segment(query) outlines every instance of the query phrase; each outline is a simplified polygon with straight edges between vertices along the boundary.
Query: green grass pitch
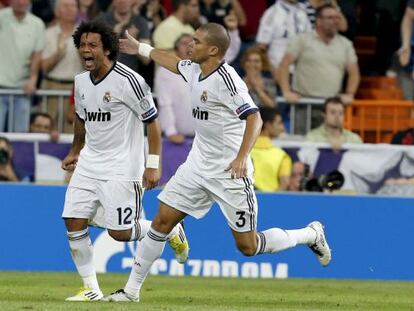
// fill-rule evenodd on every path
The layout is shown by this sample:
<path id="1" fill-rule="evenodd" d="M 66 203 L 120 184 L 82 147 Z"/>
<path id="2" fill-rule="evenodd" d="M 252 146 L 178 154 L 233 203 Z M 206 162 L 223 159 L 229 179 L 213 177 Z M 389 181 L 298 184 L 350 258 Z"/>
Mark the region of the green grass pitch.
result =
<path id="1" fill-rule="evenodd" d="M 246 279 L 149 276 L 141 292 L 141 300 L 138 304 L 132 303 L 110 303 L 106 302 L 80 303 L 70 303 L 64 302 L 65 297 L 75 294 L 80 283 L 78 276 L 74 273 L 0 272 L 0 310 L 58 310 L 172 310 L 193 310 L 198 311 L 209 310 L 377 310 L 414 310 L 414 282 L 376 281 L 359 281 L 292 279 L 285 280 L 269 279 Z M 127 279 L 128 274 L 107 274 L 98 276 L 102 290 L 107 294 L 122 287 Z"/>

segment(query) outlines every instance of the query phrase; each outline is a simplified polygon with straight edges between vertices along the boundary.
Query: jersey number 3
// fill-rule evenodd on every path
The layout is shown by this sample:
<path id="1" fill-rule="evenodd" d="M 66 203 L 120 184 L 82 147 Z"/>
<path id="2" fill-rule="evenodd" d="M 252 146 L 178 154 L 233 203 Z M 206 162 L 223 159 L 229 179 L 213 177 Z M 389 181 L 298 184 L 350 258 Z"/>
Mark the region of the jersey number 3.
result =
<path id="1" fill-rule="evenodd" d="M 245 213 L 244 211 L 239 211 L 235 213 L 237 214 L 236 215 L 240 216 L 239 217 L 237 223 L 236 221 L 236 226 L 240 228 L 245 226 L 246 222 Z"/>
<path id="2" fill-rule="evenodd" d="M 131 224 L 131 222 L 132 208 L 128 207 L 127 207 L 123 209 L 120 206 L 118 209 L 117 207 L 118 215 L 118 224 L 121 225 L 127 225 Z"/>

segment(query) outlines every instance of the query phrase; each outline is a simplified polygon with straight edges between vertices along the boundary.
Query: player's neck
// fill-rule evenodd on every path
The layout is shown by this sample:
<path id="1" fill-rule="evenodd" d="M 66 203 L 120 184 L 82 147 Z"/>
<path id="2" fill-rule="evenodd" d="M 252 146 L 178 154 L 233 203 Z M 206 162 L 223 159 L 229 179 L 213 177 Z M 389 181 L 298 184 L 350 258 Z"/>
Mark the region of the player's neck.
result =
<path id="1" fill-rule="evenodd" d="M 94 81 L 98 81 L 105 77 L 114 65 L 114 62 L 108 59 L 105 59 L 102 65 L 98 70 L 91 72 Z"/>
<path id="2" fill-rule="evenodd" d="M 221 64 L 223 60 L 215 58 L 210 58 L 204 62 L 200 64 L 201 71 L 202 73 L 202 77 L 206 77 L 207 76 L 217 69 Z"/>

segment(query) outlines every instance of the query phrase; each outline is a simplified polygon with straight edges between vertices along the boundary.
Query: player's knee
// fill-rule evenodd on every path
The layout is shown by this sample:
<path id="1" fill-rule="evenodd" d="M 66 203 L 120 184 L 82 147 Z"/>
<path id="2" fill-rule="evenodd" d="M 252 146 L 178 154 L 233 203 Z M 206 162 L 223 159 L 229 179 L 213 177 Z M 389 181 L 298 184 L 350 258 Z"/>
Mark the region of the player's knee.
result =
<path id="1" fill-rule="evenodd" d="M 242 254 L 246 256 L 254 256 L 256 252 L 256 248 L 255 245 L 247 244 L 237 244 L 237 247 Z"/>
<path id="2" fill-rule="evenodd" d="M 114 240 L 119 241 L 129 241 L 130 239 L 130 233 L 125 231 L 122 231 L 108 230 L 108 233 Z"/>
<path id="3" fill-rule="evenodd" d="M 155 217 L 151 224 L 151 227 L 155 230 L 159 232 L 165 233 L 169 233 L 174 228 L 175 224 L 170 221 L 167 217 L 166 217 L 159 216 Z"/>

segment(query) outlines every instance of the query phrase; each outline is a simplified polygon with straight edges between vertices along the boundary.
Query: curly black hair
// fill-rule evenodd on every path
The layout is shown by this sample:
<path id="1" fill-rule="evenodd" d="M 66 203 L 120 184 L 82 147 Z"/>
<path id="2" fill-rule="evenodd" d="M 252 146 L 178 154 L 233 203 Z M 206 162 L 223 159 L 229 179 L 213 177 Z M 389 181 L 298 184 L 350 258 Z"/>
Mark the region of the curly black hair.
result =
<path id="1" fill-rule="evenodd" d="M 101 20 L 97 19 L 90 21 L 86 22 L 82 22 L 78 27 L 74 33 L 72 37 L 73 37 L 74 43 L 78 50 L 80 46 L 81 36 L 85 33 L 95 33 L 100 34 L 104 50 L 108 50 L 110 53 L 108 58 L 113 61 L 117 59 L 118 54 L 119 50 L 118 37 L 112 30 L 110 26 Z"/>

